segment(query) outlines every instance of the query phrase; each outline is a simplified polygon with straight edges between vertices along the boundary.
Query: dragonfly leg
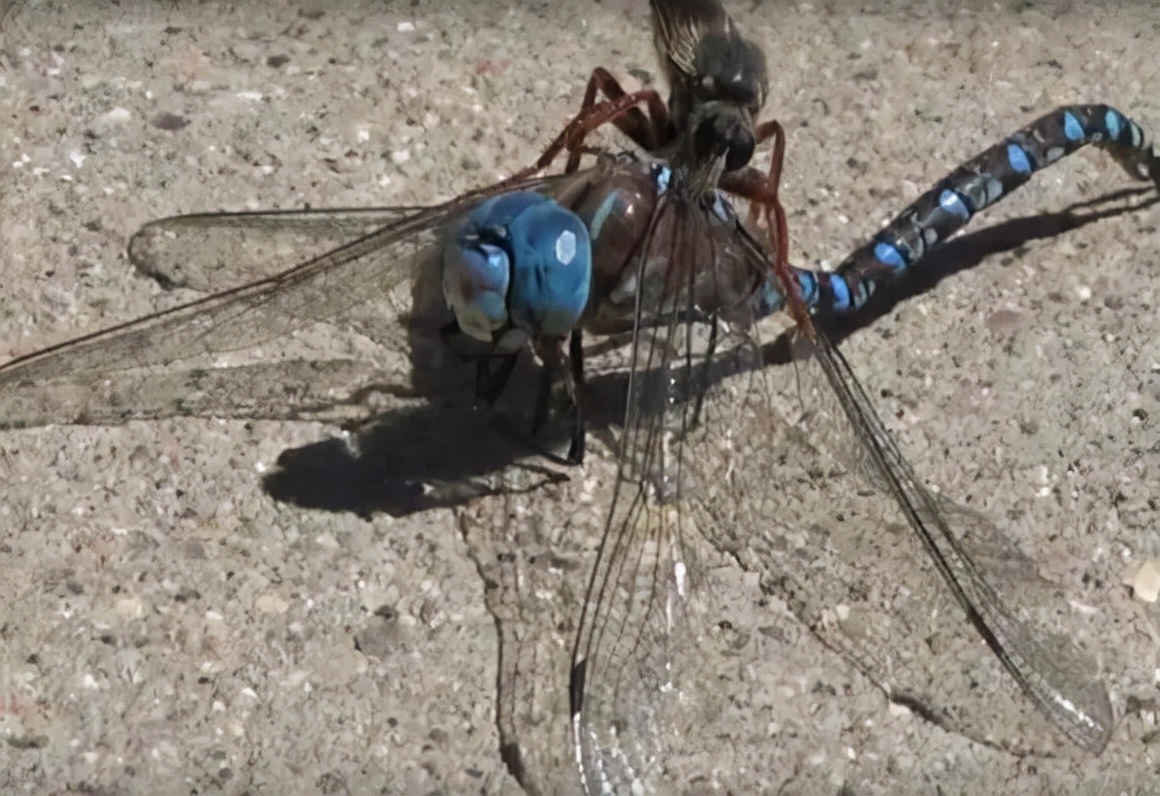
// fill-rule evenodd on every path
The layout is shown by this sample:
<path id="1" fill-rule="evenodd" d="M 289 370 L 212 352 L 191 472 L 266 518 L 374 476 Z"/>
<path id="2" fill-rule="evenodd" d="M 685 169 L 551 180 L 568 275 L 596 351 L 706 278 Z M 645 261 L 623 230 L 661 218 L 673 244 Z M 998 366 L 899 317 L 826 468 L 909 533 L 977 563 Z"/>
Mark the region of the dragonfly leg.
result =
<path id="1" fill-rule="evenodd" d="M 569 363 L 571 367 L 571 391 L 575 414 L 575 419 L 572 438 L 567 460 L 577 465 L 582 464 L 585 453 L 586 427 L 582 337 L 581 329 L 577 328 L 571 334 L 569 348 Z"/>
<path id="2" fill-rule="evenodd" d="M 534 351 L 543 364 L 533 410 L 531 436 L 538 434 L 549 416 L 552 392 L 558 377 L 563 376 L 575 415 L 567 462 L 573 464 L 581 464 L 584 456 L 586 427 L 583 407 L 583 354 L 581 332 L 577 329 L 570 334 L 569 350 L 565 355 L 562 337 L 547 336 L 536 339 L 533 344 Z M 480 347 L 480 342 L 470 338 L 461 331 L 455 321 L 439 330 L 446 345 L 466 362 L 475 362 L 475 398 L 493 407 L 510 381 L 523 348 L 513 350 L 501 346 L 497 353 Z"/>
<path id="3" fill-rule="evenodd" d="M 665 139 L 669 122 L 667 109 L 659 94 L 651 90 L 643 99 L 647 110 L 647 114 L 636 104 L 608 120 L 646 152 L 654 152 Z M 596 97 L 598 92 L 610 102 L 618 101 L 628 95 L 612 74 L 602 67 L 597 67 L 592 73 L 587 85 L 580 113 L 583 114 L 596 106 Z M 582 152 L 578 149 L 570 149 L 564 173 L 572 173 L 578 168 Z"/>
<path id="4" fill-rule="evenodd" d="M 1160 189 L 1160 156 L 1136 123 L 1108 105 L 1097 104 L 1061 107 L 1044 116 L 966 162 L 917 199 L 870 240 L 845 259 L 833 273 L 794 272 L 806 303 L 822 314 L 852 314 L 863 307 L 879 284 L 894 282 L 941 243 L 965 226 L 974 216 L 1027 182 L 1033 174 L 1090 143 L 1104 149 L 1134 178 L 1151 182 Z"/>
<path id="5" fill-rule="evenodd" d="M 551 394 L 559 375 L 564 376 L 574 415 L 574 419 L 567 460 L 570 464 L 581 464 L 584 457 L 586 428 L 583 404 L 583 359 L 581 331 L 577 329 L 570 335 L 568 355 L 564 355 L 561 339 L 543 339 L 536 341 L 535 349 L 543 364 L 534 410 L 532 434 L 536 435 L 547 420 L 550 412 Z"/>
<path id="6" fill-rule="evenodd" d="M 490 406 L 494 405 L 506 387 L 517 363 L 519 353 L 498 357 L 499 363 L 493 371 L 492 362 L 497 357 L 479 357 L 476 362 L 476 398 L 485 402 Z"/>
<path id="7" fill-rule="evenodd" d="M 457 354 L 462 361 L 474 363 L 476 368 L 475 379 L 475 398 L 490 406 L 494 405 L 506 387 L 515 369 L 521 349 L 513 350 L 502 347 L 494 348 L 465 334 L 460 328 L 457 321 L 453 321 L 439 330 L 441 338 L 448 349 Z"/>

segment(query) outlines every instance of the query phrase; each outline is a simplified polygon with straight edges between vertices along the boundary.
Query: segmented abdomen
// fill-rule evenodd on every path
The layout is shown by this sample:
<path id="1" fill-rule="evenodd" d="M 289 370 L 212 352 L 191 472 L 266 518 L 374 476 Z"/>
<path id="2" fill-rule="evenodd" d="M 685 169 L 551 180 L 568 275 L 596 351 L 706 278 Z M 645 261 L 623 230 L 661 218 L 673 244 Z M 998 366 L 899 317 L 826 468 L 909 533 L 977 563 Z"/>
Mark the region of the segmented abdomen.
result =
<path id="1" fill-rule="evenodd" d="M 1090 143 L 1106 149 L 1134 177 L 1160 183 L 1160 160 L 1136 123 L 1107 104 L 1062 107 L 1041 118 L 962 165 L 914 202 L 864 245 L 856 250 L 831 273 L 793 268 L 802 301 L 817 314 L 851 314 L 864 306 L 879 284 L 893 282 L 983 210 L 1028 181 L 1035 172 Z M 760 300 L 759 315 L 780 310 L 785 302 L 780 286 L 767 285 Z"/>

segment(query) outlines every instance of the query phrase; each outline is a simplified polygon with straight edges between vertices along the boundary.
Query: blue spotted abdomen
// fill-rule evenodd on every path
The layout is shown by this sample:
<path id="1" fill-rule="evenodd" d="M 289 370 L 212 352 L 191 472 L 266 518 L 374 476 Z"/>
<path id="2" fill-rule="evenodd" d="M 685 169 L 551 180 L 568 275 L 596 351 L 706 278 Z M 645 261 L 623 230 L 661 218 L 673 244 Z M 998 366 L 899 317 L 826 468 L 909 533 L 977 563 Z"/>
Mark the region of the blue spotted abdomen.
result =
<path id="1" fill-rule="evenodd" d="M 864 245 L 853 252 L 832 274 L 794 268 L 800 294 L 805 304 L 819 314 L 848 314 L 858 311 L 872 295 L 877 285 L 895 280 L 979 213 L 1028 181 L 1034 173 L 1089 143 L 1105 148 L 1134 177 L 1160 182 L 1160 162 L 1137 124 L 1108 105 L 1085 105 L 1059 108 L 965 163 L 914 202 Z M 779 310 L 784 304 L 781 286 L 766 283 L 757 313 L 764 315 Z"/>

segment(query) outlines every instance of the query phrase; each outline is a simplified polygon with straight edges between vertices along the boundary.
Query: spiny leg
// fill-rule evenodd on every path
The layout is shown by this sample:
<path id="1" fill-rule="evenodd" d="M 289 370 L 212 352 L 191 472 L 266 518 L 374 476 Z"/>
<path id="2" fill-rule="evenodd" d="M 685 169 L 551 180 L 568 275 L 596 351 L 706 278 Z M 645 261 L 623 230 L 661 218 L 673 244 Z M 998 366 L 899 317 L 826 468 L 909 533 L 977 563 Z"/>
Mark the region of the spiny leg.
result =
<path id="1" fill-rule="evenodd" d="M 963 164 L 914 202 L 864 245 L 847 257 L 832 274 L 793 267 L 788 279 L 803 303 L 818 315 L 850 315 L 863 308 L 879 284 L 895 282 L 938 245 L 966 225 L 976 215 L 1028 181 L 1034 173 L 1091 143 L 1105 149 L 1132 177 L 1151 182 L 1160 188 L 1160 156 L 1135 122 L 1108 105 L 1061 106 Z M 786 304 L 784 282 L 767 284 L 757 300 L 758 316 L 781 310 Z"/>
<path id="2" fill-rule="evenodd" d="M 653 152 L 664 143 L 668 127 L 668 114 L 666 106 L 658 93 L 651 90 L 644 90 L 636 93 L 644 96 L 647 114 L 641 110 L 638 102 L 620 114 L 608 120 L 645 152 Z M 601 92 L 608 102 L 617 102 L 628 95 L 613 76 L 605 68 L 597 67 L 592 73 L 587 85 L 580 113 L 584 113 L 596 105 L 596 94 Z M 578 168 L 582 152 L 578 149 L 570 149 L 564 173 L 572 173 Z"/>
<path id="3" fill-rule="evenodd" d="M 582 464 L 586 448 L 586 402 L 583 363 L 582 330 L 578 327 L 571 333 L 569 348 L 570 377 L 572 401 L 576 414 L 568 456 L 569 461 L 576 464 Z"/>
<path id="4" fill-rule="evenodd" d="M 645 89 L 628 95 L 607 70 L 597 67 L 590 78 L 581 110 L 549 146 L 529 173 L 547 168 L 564 149 L 569 152 L 564 173 L 574 173 L 585 150 L 584 139 L 601 126 L 612 123 L 646 151 L 652 151 L 658 146 L 667 127 L 667 109 L 656 90 Z M 543 366 L 533 417 L 533 435 L 546 422 L 551 391 L 557 373 L 566 373 L 569 393 L 576 415 L 567 461 L 578 464 L 582 462 L 585 451 L 584 385 L 581 334 L 577 328 L 570 336 L 569 351 L 566 358 L 558 344 L 543 340 L 537 347 Z M 594 99 L 599 90 L 607 99 L 598 103 Z M 642 103 L 648 108 L 647 116 L 639 107 Z"/>
<path id="5" fill-rule="evenodd" d="M 586 137 L 603 125 L 611 123 L 642 103 L 650 106 L 660 98 L 654 90 L 646 89 L 624 95 L 617 99 L 597 103 L 577 114 L 545 149 L 536 162 L 496 184 L 468 191 L 460 196 L 459 200 L 467 200 L 475 197 L 490 196 L 501 193 L 508 188 L 521 188 L 526 181 L 542 173 L 564 152 L 583 154 L 594 151 L 584 145 Z"/>
<path id="6" fill-rule="evenodd" d="M 517 363 L 520 351 L 509 353 L 494 353 L 504 347 L 493 341 L 492 351 L 480 348 L 487 345 L 467 335 L 461 330 L 457 321 L 453 321 L 440 329 L 440 335 L 447 348 L 458 355 L 464 362 L 473 362 L 475 366 L 475 398 L 490 406 L 494 405 L 510 380 Z"/>
<path id="7" fill-rule="evenodd" d="M 638 106 L 643 102 L 655 116 L 656 108 L 665 109 L 658 95 L 654 90 L 643 90 L 626 95 L 609 75 L 610 84 L 602 82 L 601 86 L 615 86 L 612 91 L 621 93 L 616 98 L 590 105 L 586 96 L 585 105 L 544 151 L 535 164 L 518 172 L 498 185 L 465 194 L 463 198 L 485 193 L 490 195 L 502 191 L 505 185 L 517 185 L 548 168 L 563 151 L 569 151 L 569 165 L 574 154 L 578 158 L 585 150 L 583 140 L 603 124 L 613 123 L 620 127 L 619 120 L 635 111 L 643 120 L 644 116 Z M 560 362 L 550 363 L 541 356 L 545 369 L 540 391 L 545 398 L 537 398 L 537 415 L 540 404 L 550 393 L 552 377 L 559 372 L 571 373 L 569 388 L 577 405 L 577 437 L 573 437 L 568 460 L 578 462 L 582 459 L 584 451 L 582 412 L 578 404 L 583 381 L 580 363 L 567 368 L 562 367 L 564 357 L 561 352 Z M 490 404 L 495 403 L 514 370 L 516 354 L 504 358 L 493 372 L 489 358 L 477 359 L 476 384 L 477 396 Z M 579 350 L 578 336 L 574 334 L 571 350 Z M 543 417 L 535 422 L 534 432 L 543 423 Z M 544 345 L 544 352 L 556 346 Z M 574 362 L 581 363 L 580 358 L 573 356 Z M 449 331 L 458 331 L 453 325 Z"/>
<path id="8" fill-rule="evenodd" d="M 519 353 L 498 357 L 498 364 L 492 369 L 492 362 L 497 357 L 480 357 L 476 363 L 476 397 L 490 406 L 494 405 L 506 387 L 517 364 Z"/>
<path id="9" fill-rule="evenodd" d="M 639 98 L 605 120 L 602 124 L 610 122 L 646 152 L 653 152 L 660 146 L 668 129 L 667 108 L 657 91 L 647 89 L 628 95 L 609 71 L 597 66 L 590 75 L 578 119 L 591 112 L 593 121 L 602 115 L 592 109 L 611 104 L 609 108 L 621 107 L 633 97 Z M 573 464 L 581 464 L 585 455 L 586 437 L 582 335 L 578 327 L 570 336 L 568 360 L 569 390 L 575 414 L 574 426 L 567 459 Z M 546 421 L 549 400 L 556 370 L 545 363 L 537 397 L 533 433 Z M 578 169 L 583 152 L 583 139 L 600 125 L 588 122 L 567 147 L 569 152 L 564 173 L 572 173 Z M 603 94 L 606 101 L 596 104 L 597 92 Z M 647 114 L 638 107 L 642 101 L 646 105 Z"/>
<path id="10" fill-rule="evenodd" d="M 778 195 L 785 150 L 785 134 L 781 125 L 775 120 L 760 124 L 754 131 L 758 144 L 773 139 L 770 167 L 767 174 L 762 174 L 757 168 L 749 167 L 723 175 L 719 184 L 721 188 L 750 202 L 750 220 L 755 223 L 760 217 L 766 225 L 777 264 L 788 264 L 788 228 L 786 216 Z"/>
<path id="11" fill-rule="evenodd" d="M 534 344 L 536 352 L 543 364 L 535 402 L 532 430 L 533 435 L 537 434 L 547 420 L 550 410 L 551 391 L 559 374 L 563 374 L 568 392 L 575 414 L 567 461 L 573 464 L 581 464 L 585 455 L 586 437 L 582 335 L 581 330 L 577 327 L 569 336 L 569 349 L 566 355 L 563 350 L 562 341 L 558 338 L 546 338 L 538 340 Z"/>
<path id="12" fill-rule="evenodd" d="M 546 169 L 564 149 L 571 153 L 581 153 L 585 152 L 584 143 L 586 137 L 603 125 L 610 123 L 615 124 L 617 120 L 641 104 L 650 105 L 660 100 L 656 90 L 644 89 L 630 94 L 626 94 L 614 100 L 603 101 L 582 110 L 573 118 L 559 135 L 548 146 L 534 165 L 522 173 L 526 176 Z"/>

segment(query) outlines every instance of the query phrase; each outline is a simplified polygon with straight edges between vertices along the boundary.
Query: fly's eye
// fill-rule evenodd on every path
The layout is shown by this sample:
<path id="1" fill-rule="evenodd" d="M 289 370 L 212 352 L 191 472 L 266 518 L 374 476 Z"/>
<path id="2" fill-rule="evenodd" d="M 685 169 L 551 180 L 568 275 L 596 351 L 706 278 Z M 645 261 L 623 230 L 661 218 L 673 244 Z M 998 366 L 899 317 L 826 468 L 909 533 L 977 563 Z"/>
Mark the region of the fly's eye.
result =
<path id="1" fill-rule="evenodd" d="M 756 144 L 752 131 L 744 121 L 734 115 L 718 113 L 709 116 L 697 126 L 694 132 L 694 150 L 697 157 L 703 161 L 726 155 L 725 171 L 734 171 L 743 167 L 749 163 L 755 150 Z"/>
<path id="2" fill-rule="evenodd" d="M 694 132 L 694 150 L 698 160 L 706 160 L 715 157 L 721 153 L 722 141 L 716 130 L 713 119 L 706 119 L 699 124 Z"/>
<path id="3" fill-rule="evenodd" d="M 756 146 L 754 137 L 748 129 L 738 128 L 730 142 L 726 159 L 726 171 L 735 171 L 747 165 L 752 157 Z"/>

